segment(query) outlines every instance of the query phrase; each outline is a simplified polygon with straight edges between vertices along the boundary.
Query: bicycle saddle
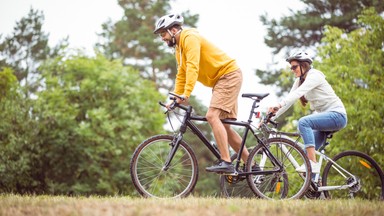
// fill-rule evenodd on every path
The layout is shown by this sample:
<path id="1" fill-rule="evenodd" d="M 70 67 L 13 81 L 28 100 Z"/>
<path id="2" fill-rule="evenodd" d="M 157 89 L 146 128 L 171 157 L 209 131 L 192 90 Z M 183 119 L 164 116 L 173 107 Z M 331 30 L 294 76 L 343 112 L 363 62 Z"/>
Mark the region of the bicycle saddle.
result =
<path id="1" fill-rule="evenodd" d="M 330 139 L 334 136 L 332 135 L 338 131 L 338 130 L 334 131 L 327 131 L 325 132 L 326 134 L 327 139 Z"/>
<path id="2" fill-rule="evenodd" d="M 242 97 L 245 97 L 253 99 L 258 99 L 260 100 L 264 98 L 270 94 L 268 93 L 246 93 L 242 94 Z"/>

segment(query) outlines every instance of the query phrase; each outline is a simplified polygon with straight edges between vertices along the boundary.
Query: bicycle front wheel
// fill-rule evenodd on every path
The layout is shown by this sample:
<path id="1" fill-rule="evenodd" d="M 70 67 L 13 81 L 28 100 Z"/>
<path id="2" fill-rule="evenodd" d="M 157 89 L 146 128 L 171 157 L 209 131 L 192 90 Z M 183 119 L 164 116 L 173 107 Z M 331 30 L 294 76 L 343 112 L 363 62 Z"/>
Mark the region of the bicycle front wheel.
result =
<path id="1" fill-rule="evenodd" d="M 252 150 L 248 158 L 247 167 L 248 172 L 253 168 L 250 168 L 256 164 L 260 167 L 260 171 L 270 172 L 266 174 L 253 174 L 247 176 L 248 183 L 253 192 L 259 197 L 269 199 L 294 199 L 301 198 L 305 193 L 310 185 L 311 175 L 306 174 L 312 172 L 309 164 L 309 160 L 303 150 L 292 141 L 284 138 L 270 138 L 265 143 L 266 147 L 259 145 Z M 304 164 L 306 168 L 307 173 L 300 173 L 295 170 L 302 164 Z M 270 154 L 281 163 L 281 166 L 276 163 Z"/>
<path id="2" fill-rule="evenodd" d="M 171 151 L 174 146 L 174 137 L 170 135 L 157 135 L 146 140 L 139 145 L 135 151 L 131 160 L 130 169 L 131 177 L 135 187 L 140 194 L 145 197 L 168 198 L 184 197 L 191 193 L 195 186 L 198 178 L 198 167 L 197 160 L 193 151 L 184 141 L 180 141 L 180 144 L 172 159 L 171 163 L 168 167 L 164 167 L 165 163 L 169 156 Z"/>
<path id="3" fill-rule="evenodd" d="M 361 152 L 355 151 L 346 151 L 336 155 L 332 160 L 335 162 L 329 161 L 324 169 L 322 182 L 322 186 L 337 186 L 332 190 L 324 191 L 325 198 L 358 198 L 372 200 L 384 200 L 384 181 L 383 172 L 378 164 L 369 156 Z"/>

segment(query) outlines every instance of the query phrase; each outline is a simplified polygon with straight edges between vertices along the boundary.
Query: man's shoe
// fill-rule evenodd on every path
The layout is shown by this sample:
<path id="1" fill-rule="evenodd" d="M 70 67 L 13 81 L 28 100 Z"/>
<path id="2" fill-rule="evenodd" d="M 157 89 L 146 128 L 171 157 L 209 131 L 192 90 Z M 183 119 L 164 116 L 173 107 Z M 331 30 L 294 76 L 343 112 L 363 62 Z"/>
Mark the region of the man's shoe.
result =
<path id="1" fill-rule="evenodd" d="M 317 163 L 310 160 L 311 168 L 312 169 L 312 173 L 320 173 L 320 169 L 321 167 L 320 163 Z M 304 163 L 303 165 L 302 165 L 295 170 L 298 172 L 306 172 Z"/>
<path id="2" fill-rule="evenodd" d="M 206 170 L 208 172 L 225 173 L 233 173 L 235 172 L 234 165 L 233 167 L 232 163 L 224 161 L 220 161 L 219 163 L 210 167 L 207 167 Z"/>

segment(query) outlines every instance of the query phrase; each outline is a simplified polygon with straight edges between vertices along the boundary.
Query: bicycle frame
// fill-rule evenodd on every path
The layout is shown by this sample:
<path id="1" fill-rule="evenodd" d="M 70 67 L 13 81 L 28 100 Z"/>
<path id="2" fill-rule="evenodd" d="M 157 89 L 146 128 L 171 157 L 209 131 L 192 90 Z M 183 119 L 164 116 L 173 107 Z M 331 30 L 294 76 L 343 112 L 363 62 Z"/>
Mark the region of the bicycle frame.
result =
<path id="1" fill-rule="evenodd" d="M 258 137 L 252 125 L 252 118 L 255 113 L 255 109 L 259 107 L 258 104 L 263 97 L 260 100 L 255 94 L 256 99 L 252 98 L 254 100 L 250 114 L 247 122 L 226 119 L 221 121 L 225 124 L 233 125 L 242 127 L 246 128 L 242 138 L 241 146 L 235 163 L 235 175 L 239 175 L 238 172 L 240 164 L 241 156 L 240 152 L 243 152 L 246 142 L 248 133 L 251 132 L 257 140 L 258 144 L 263 146 L 265 149 L 266 156 L 270 158 L 274 166 L 280 167 L 278 169 L 267 171 L 259 170 L 261 171 L 242 172 L 240 175 L 257 174 L 261 175 L 275 173 L 280 172 L 283 168 L 281 163 L 269 150 L 266 146 L 264 142 Z M 186 131 L 188 127 L 203 143 L 215 156 L 217 159 L 221 159 L 220 154 L 211 144 L 205 136 L 200 130 L 193 122 L 198 121 L 207 122 L 206 118 L 202 116 L 192 115 L 192 107 L 179 104 L 175 105 L 180 108 L 186 112 L 183 119 L 181 123 L 180 129 L 173 142 L 173 147 L 165 164 L 163 169 L 165 170 L 169 167 L 173 157 L 179 146 L 179 144 L 182 139 L 183 135 Z M 250 95 L 247 96 L 250 97 Z"/>
<path id="2" fill-rule="evenodd" d="M 341 175 L 345 178 L 347 178 L 348 177 L 344 174 L 347 174 L 352 177 L 353 177 L 354 181 L 349 184 L 345 185 L 327 186 L 318 186 L 313 182 L 318 182 L 318 181 L 320 177 L 320 173 L 315 174 L 315 176 L 312 181 L 311 185 L 315 191 L 319 192 L 333 190 L 338 190 L 346 189 L 354 185 L 357 181 L 354 175 L 349 172 L 342 167 L 325 154 L 324 150 L 326 145 L 330 144 L 326 142 L 326 143 L 322 145 L 319 149 L 321 151 L 315 150 L 315 154 L 319 156 L 319 163 L 322 164 L 323 160 L 328 161 L 329 161 L 335 166 L 334 169 Z M 269 131 L 272 136 L 285 138 L 289 139 L 293 141 L 299 146 L 304 149 L 305 148 L 304 144 L 299 142 L 300 137 L 301 136 L 297 133 L 277 132 Z M 294 164 L 297 164 L 295 158 L 289 155 L 287 158 Z M 284 153 L 288 152 L 288 151 L 285 146 L 282 146 L 282 150 Z M 295 140 L 290 137 L 299 137 Z"/>

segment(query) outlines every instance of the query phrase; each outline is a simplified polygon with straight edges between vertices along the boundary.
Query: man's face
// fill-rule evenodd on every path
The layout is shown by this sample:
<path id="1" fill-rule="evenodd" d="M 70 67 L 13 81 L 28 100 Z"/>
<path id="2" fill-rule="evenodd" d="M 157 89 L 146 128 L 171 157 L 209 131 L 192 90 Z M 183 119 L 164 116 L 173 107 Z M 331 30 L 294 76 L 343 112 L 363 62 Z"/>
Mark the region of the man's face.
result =
<path id="1" fill-rule="evenodd" d="M 174 47 L 175 43 L 174 44 L 174 40 L 170 34 L 167 30 L 162 30 L 164 31 L 159 32 L 159 35 L 164 42 L 166 42 L 169 47 Z"/>

